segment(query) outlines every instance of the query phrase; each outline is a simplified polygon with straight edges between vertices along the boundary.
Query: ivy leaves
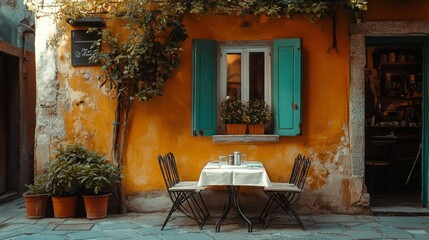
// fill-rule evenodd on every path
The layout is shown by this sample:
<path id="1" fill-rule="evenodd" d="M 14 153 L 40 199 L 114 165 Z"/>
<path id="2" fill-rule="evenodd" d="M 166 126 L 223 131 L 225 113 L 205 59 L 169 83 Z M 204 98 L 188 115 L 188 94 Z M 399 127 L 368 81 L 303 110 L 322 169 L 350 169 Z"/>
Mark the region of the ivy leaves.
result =
<path id="1" fill-rule="evenodd" d="M 119 18 L 122 20 L 126 20 L 124 30 L 114 33 L 109 30 L 104 30 L 100 32 L 102 38 L 98 44 L 104 43 L 105 47 L 101 51 L 95 48 L 95 53 L 91 58 L 92 61 L 102 64 L 103 73 L 99 78 L 101 86 L 109 82 L 109 87 L 118 89 L 119 94 L 121 94 L 130 101 L 136 98 L 141 101 L 148 101 L 154 97 L 163 95 L 163 83 L 171 77 L 171 72 L 180 65 L 180 61 L 181 43 L 188 37 L 186 33 L 185 27 L 181 22 L 180 17 L 168 15 L 168 13 L 159 11 L 144 11 L 140 10 L 128 12 Z M 129 36 L 124 40 L 124 36 Z"/>
<path id="2" fill-rule="evenodd" d="M 89 59 L 102 65 L 102 73 L 99 78 L 100 86 L 106 86 L 112 89 L 112 97 L 121 96 L 129 102 L 136 98 L 141 101 L 150 101 L 154 96 L 163 96 L 163 83 L 171 77 L 171 72 L 180 65 L 181 44 L 188 38 L 185 27 L 182 23 L 184 13 L 203 14 L 240 15 L 251 14 L 278 17 L 285 16 L 290 18 L 297 14 L 308 14 L 312 21 L 322 18 L 331 11 L 335 5 L 341 5 L 351 10 L 354 14 L 356 21 L 360 22 L 361 12 L 367 10 L 367 1 L 363 0 L 126 0 L 122 1 L 100 0 L 55 0 L 60 9 L 55 15 L 55 20 L 72 19 L 88 16 L 95 14 L 102 14 L 112 20 L 107 29 L 99 30 L 102 38 L 96 45 L 102 45 L 101 50 L 94 48 L 94 55 Z M 36 11 L 41 11 L 40 0 L 26 0 L 27 6 Z"/>
<path id="3" fill-rule="evenodd" d="M 360 11 L 366 10 L 367 6 L 367 1 L 363 0 L 243 0 L 221 0 L 217 1 L 198 0 L 188 1 L 189 12 L 199 14 L 212 14 L 235 15 L 251 14 L 272 16 L 277 17 L 285 16 L 290 18 L 297 14 L 309 14 L 312 21 L 323 17 L 331 10 L 334 5 L 342 5 L 359 14 L 355 15 L 356 21 L 360 21 Z M 162 2 L 166 2 L 169 0 L 164 0 Z"/>

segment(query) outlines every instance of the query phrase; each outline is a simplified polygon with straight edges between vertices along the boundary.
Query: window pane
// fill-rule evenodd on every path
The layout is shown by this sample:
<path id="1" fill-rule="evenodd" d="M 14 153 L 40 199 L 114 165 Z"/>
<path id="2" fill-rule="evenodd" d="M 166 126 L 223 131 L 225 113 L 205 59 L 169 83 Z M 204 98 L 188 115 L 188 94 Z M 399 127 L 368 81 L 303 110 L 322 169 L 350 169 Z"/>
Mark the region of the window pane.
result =
<path id="1" fill-rule="evenodd" d="M 264 99 L 264 75 L 265 77 L 264 68 L 264 62 L 265 64 L 264 56 L 264 52 L 250 52 L 249 55 L 249 100 L 258 99 Z"/>
<path id="2" fill-rule="evenodd" d="M 242 73 L 241 66 L 241 54 L 239 53 L 228 53 L 226 58 L 227 62 L 227 97 L 228 99 L 233 98 L 231 99 L 241 100 L 241 77 Z"/>

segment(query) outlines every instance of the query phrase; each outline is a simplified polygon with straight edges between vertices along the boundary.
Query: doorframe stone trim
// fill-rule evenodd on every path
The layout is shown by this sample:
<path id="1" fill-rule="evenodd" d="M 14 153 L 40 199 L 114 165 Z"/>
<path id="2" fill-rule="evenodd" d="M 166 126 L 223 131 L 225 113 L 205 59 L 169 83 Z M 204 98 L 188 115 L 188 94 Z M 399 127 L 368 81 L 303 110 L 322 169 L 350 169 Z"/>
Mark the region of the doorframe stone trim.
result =
<path id="1" fill-rule="evenodd" d="M 350 137 L 352 169 L 352 174 L 354 178 L 360 179 L 364 182 L 365 168 L 364 164 L 365 146 L 365 86 L 364 79 L 366 56 L 365 37 L 370 36 L 429 36 L 429 21 L 374 21 L 372 22 L 363 22 L 358 24 L 354 23 L 350 25 L 350 104 L 349 115 Z"/>

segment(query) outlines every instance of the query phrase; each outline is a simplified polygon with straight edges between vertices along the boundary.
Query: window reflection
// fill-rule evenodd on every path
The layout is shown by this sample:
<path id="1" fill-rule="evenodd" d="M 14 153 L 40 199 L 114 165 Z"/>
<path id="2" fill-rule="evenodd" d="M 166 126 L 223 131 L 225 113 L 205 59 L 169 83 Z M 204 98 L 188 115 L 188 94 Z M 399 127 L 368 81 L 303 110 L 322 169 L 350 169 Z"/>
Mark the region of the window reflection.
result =
<path id="1" fill-rule="evenodd" d="M 230 99 L 241 100 L 241 77 L 242 73 L 241 66 L 241 54 L 239 53 L 228 53 L 226 58 L 227 62 L 227 99 Z"/>
<path id="2" fill-rule="evenodd" d="M 265 74 L 264 70 L 264 65 L 265 61 L 264 56 L 264 52 L 250 52 L 249 55 L 249 100 L 260 99 L 264 99 L 264 82 L 265 82 L 264 78 Z"/>

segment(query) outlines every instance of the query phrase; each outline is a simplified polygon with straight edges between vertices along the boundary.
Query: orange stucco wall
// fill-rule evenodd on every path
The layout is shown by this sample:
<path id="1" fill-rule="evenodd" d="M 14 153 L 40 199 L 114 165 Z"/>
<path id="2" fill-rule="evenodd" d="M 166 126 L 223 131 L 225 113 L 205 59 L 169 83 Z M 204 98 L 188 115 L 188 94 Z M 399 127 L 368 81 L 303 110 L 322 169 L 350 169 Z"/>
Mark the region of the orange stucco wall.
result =
<path id="1" fill-rule="evenodd" d="M 315 162 L 310 173 L 309 180 L 312 189 L 319 189 L 326 185 L 332 171 L 331 167 L 338 168 L 347 175 L 349 165 L 345 148 L 347 149 L 348 95 L 348 72 L 349 45 L 347 32 L 349 15 L 340 13 L 337 28 L 338 49 L 332 49 L 332 24 L 328 18 L 317 23 L 311 23 L 305 16 L 294 19 L 278 18 L 268 18 L 257 16 L 209 16 L 187 15 L 184 20 L 189 36 L 183 45 L 182 63 L 180 67 L 166 83 L 163 97 L 157 97 L 148 103 L 135 103 L 131 112 L 125 159 L 125 191 L 129 194 L 165 188 L 157 161 L 157 155 L 171 151 L 176 155 L 182 179 L 197 179 L 200 171 L 207 162 L 234 151 L 246 152 L 249 159 L 262 160 L 273 181 L 288 180 L 291 167 L 295 156 L 300 153 L 310 156 Z M 277 38 L 298 38 L 303 38 L 303 43 L 302 136 L 281 138 L 279 143 L 246 143 L 220 144 L 212 143 L 211 137 L 191 137 L 191 92 L 192 86 L 191 67 L 191 39 L 196 38 L 223 40 L 269 40 Z M 115 102 L 109 98 L 103 89 L 99 89 L 96 79 L 99 67 L 71 67 L 70 62 L 70 49 L 67 45 L 60 55 L 60 82 L 67 91 L 68 100 L 63 103 L 67 141 L 80 140 L 90 147 L 109 154 Z M 239 27 L 245 20 L 251 25 L 246 28 Z"/>
<path id="2" fill-rule="evenodd" d="M 207 162 L 235 151 L 245 152 L 250 160 L 259 160 L 263 162 L 272 181 L 288 180 L 294 158 L 299 153 L 308 155 L 313 161 L 308 178 L 309 197 L 321 205 L 336 201 L 333 205 L 350 206 L 350 193 L 351 163 L 349 138 L 349 50 L 349 26 L 352 16 L 342 9 L 337 11 L 337 49 L 332 49 L 332 21 L 328 18 L 312 24 L 306 17 L 286 18 L 269 18 L 257 16 L 210 16 L 188 15 L 183 19 L 190 37 L 183 43 L 182 64 L 165 85 L 164 96 L 155 98 L 148 103 L 135 103 L 132 108 L 126 142 L 124 169 L 125 192 L 129 195 L 163 189 L 164 185 L 156 156 L 172 151 L 176 157 L 182 180 L 198 179 L 200 171 Z M 288 137 L 281 137 L 279 143 L 236 143 L 226 144 L 212 143 L 211 137 L 191 137 L 192 54 L 191 43 L 193 38 L 224 40 L 271 40 L 277 38 L 298 38 L 303 40 L 302 136 Z M 114 117 L 115 100 L 109 98 L 107 90 L 98 88 L 97 76 L 100 67 L 72 67 L 70 62 L 70 43 L 62 47 L 59 52 L 59 78 L 61 86 L 67 92 L 60 105 L 64 114 L 66 141 L 72 142 L 80 141 L 89 147 L 108 154 L 111 147 L 112 124 Z M 406 5 L 409 1 L 395 0 L 396 4 L 390 4 L 393 0 L 378 0 L 369 2 L 369 11 L 364 14 L 363 21 L 378 20 L 395 20 L 428 19 L 426 12 L 418 9 L 429 9 L 429 3 L 425 1 L 411 0 L 421 6 Z M 244 28 L 239 26 L 244 22 L 249 22 L 251 26 Z"/>
<path id="3" fill-rule="evenodd" d="M 428 20 L 429 16 L 427 13 L 429 10 L 429 2 L 425 0 L 406 0 L 408 1 L 400 0 L 369 0 L 368 3 L 368 10 L 364 14 L 363 21 L 375 21 L 398 20 L 410 21 L 413 20 Z"/>
<path id="4" fill-rule="evenodd" d="M 291 20 L 277 19 L 270 19 L 266 22 L 259 17 L 211 16 L 207 17 L 193 15 L 186 17 L 184 22 L 188 30 L 189 38 L 183 45 L 184 50 L 180 69 L 166 84 L 164 96 L 156 99 L 148 104 L 139 104 L 133 111 L 133 120 L 130 124 L 129 149 L 127 160 L 127 177 L 126 181 L 127 191 L 131 193 L 141 191 L 163 188 L 163 184 L 156 160 L 157 154 L 173 151 L 176 155 L 183 179 L 197 179 L 200 171 L 207 162 L 235 150 L 246 153 L 250 159 L 257 159 L 263 161 L 272 180 L 287 180 L 294 157 L 300 152 L 309 155 L 329 151 L 335 153 L 341 139 L 344 135 L 343 128 L 347 121 L 347 86 L 348 72 L 347 67 L 338 68 L 335 66 L 347 64 L 348 50 L 346 36 L 339 36 L 339 52 L 343 53 L 343 57 L 334 51 L 327 52 L 331 45 L 330 23 L 328 19 L 318 24 L 312 24 L 306 19 Z M 281 138 L 281 143 L 269 144 L 264 143 L 248 144 L 213 144 L 210 137 L 191 137 L 191 130 L 191 51 L 191 38 L 202 38 L 221 40 L 260 40 L 265 39 L 302 37 L 303 41 L 303 77 L 303 136 L 297 137 Z M 321 187 L 327 179 L 320 179 L 314 167 L 311 176 L 314 188 Z M 250 21 L 250 28 L 240 28 L 242 21 Z M 334 161 L 329 156 L 321 161 Z M 338 93 L 336 97 L 329 97 L 333 92 Z M 322 64 L 323 62 L 336 64 Z"/>

